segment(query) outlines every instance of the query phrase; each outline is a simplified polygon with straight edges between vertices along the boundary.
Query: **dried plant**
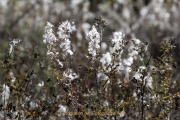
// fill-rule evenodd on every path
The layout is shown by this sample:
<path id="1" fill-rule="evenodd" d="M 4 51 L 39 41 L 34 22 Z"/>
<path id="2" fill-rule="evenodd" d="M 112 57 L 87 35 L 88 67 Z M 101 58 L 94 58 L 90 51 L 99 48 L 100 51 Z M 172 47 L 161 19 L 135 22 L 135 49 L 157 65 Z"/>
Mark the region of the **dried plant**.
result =
<path id="1" fill-rule="evenodd" d="M 53 29 L 53 25 L 49 22 L 46 23 L 44 38 L 42 41 L 47 47 L 46 52 L 44 55 L 40 52 L 35 50 L 26 54 L 24 52 L 21 48 L 20 40 L 14 40 L 9 43 L 10 49 L 6 54 L 3 61 L 1 61 L 1 65 L 4 72 L 4 84 L 0 86 L 2 97 L 0 106 L 4 119 L 16 119 L 20 120 L 27 119 L 40 119 L 44 120 L 51 119 L 125 119 L 135 119 L 139 120 L 152 119 L 172 119 L 176 117 L 179 109 L 179 91 L 174 91 L 177 80 L 172 79 L 173 74 L 173 70 L 177 67 L 177 63 L 174 61 L 172 53 L 175 47 L 174 45 L 176 38 L 172 38 L 172 40 L 165 40 L 160 43 L 160 48 L 161 56 L 157 56 L 157 59 L 154 59 L 151 52 L 148 48 L 149 43 L 140 41 L 139 39 L 135 39 L 125 40 L 125 35 L 121 32 L 113 32 L 113 38 L 109 40 L 111 50 L 102 55 L 103 30 L 108 26 L 102 16 L 96 18 L 91 30 L 87 33 L 86 37 L 88 44 L 85 56 L 86 60 L 83 59 L 78 61 L 76 58 L 79 54 L 73 48 L 73 34 L 76 30 L 75 23 L 67 21 L 61 23 L 58 28 L 57 37 Z M 20 59 L 28 55 L 33 55 L 26 59 L 27 61 L 24 67 L 20 65 L 24 62 Z M 78 64 L 78 68 L 72 67 Z"/>

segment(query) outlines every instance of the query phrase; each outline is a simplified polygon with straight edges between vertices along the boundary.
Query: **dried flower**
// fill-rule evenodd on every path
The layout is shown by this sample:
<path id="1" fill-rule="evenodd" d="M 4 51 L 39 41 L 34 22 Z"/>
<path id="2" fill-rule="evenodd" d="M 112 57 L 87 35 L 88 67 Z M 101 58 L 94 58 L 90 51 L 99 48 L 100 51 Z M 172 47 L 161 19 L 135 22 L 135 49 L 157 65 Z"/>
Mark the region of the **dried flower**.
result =
<path id="1" fill-rule="evenodd" d="M 99 46 L 100 40 L 100 34 L 98 33 L 96 28 L 94 27 L 96 26 L 92 26 L 92 30 L 90 31 L 89 32 L 86 37 L 86 38 L 89 42 L 88 50 L 90 55 L 92 55 L 92 59 L 94 62 L 97 53 L 97 49 L 100 49 L 100 44 Z"/>
<path id="2" fill-rule="evenodd" d="M 42 36 L 45 38 L 43 41 L 45 44 L 51 44 L 52 46 L 53 42 L 56 42 L 57 40 L 54 34 L 53 35 L 53 30 L 52 29 L 53 25 L 49 22 L 48 21 L 45 27 L 45 35 Z"/>
<path id="3" fill-rule="evenodd" d="M 138 70 L 133 77 L 137 80 L 140 81 L 142 81 L 142 78 L 145 71 L 146 73 L 146 67 L 144 66 L 140 66 Z M 151 75 L 151 74 L 149 71 L 144 77 L 145 82 L 146 80 L 146 85 L 151 88 L 152 88 L 152 80 L 153 82 Z"/>
<path id="4" fill-rule="evenodd" d="M 60 48 L 62 48 L 63 52 L 63 58 L 66 58 L 69 52 L 70 55 L 73 55 L 73 52 L 71 51 L 71 47 L 70 34 L 74 32 L 76 29 L 73 21 L 71 26 L 70 22 L 67 20 L 65 22 L 61 22 L 63 23 L 59 25 L 58 30 L 60 30 L 56 33 L 59 35 L 60 42 L 61 40 Z"/>
<path id="5" fill-rule="evenodd" d="M 10 95 L 10 90 L 9 86 L 8 86 L 4 84 L 3 83 L 3 88 L 2 97 L 2 101 L 5 101 L 5 104 L 6 106 L 8 101 L 7 100 L 9 99 Z"/>
<path id="6" fill-rule="evenodd" d="M 113 48 L 112 46 L 113 50 L 112 52 L 115 53 L 115 52 L 120 50 L 123 49 L 124 44 L 123 43 L 124 34 L 121 33 L 123 32 L 114 32 L 113 34 L 113 38 L 111 42 L 112 45 L 113 43 Z"/>
<path id="7" fill-rule="evenodd" d="M 63 66 L 62 62 L 59 61 L 59 59 L 57 59 L 59 52 L 56 52 L 56 50 L 53 45 L 55 44 L 53 43 L 57 41 L 57 40 L 56 36 L 53 34 L 53 30 L 52 29 L 53 25 L 49 22 L 47 22 L 45 29 L 45 35 L 42 36 L 45 38 L 43 41 L 46 45 L 47 43 L 47 50 L 48 48 L 47 55 L 50 55 L 51 57 L 51 61 L 54 57 L 55 59 L 59 64 L 59 66 L 60 64 L 62 68 Z"/>
<path id="8" fill-rule="evenodd" d="M 111 63 L 112 60 L 111 56 L 109 52 L 105 53 L 107 54 L 103 54 L 103 56 L 100 60 L 100 62 L 101 62 L 104 69 L 108 67 L 108 66 L 112 64 Z"/>
<path id="9" fill-rule="evenodd" d="M 63 80 L 67 80 L 67 79 L 72 81 L 73 80 L 79 77 L 80 76 L 75 73 L 73 73 L 72 69 L 66 69 L 68 70 L 64 71 L 63 76 Z"/>
<path id="10" fill-rule="evenodd" d="M 12 53 L 13 49 L 13 47 L 17 45 L 21 40 L 18 40 L 14 39 L 13 41 L 9 42 L 10 48 L 9 55 Z"/>

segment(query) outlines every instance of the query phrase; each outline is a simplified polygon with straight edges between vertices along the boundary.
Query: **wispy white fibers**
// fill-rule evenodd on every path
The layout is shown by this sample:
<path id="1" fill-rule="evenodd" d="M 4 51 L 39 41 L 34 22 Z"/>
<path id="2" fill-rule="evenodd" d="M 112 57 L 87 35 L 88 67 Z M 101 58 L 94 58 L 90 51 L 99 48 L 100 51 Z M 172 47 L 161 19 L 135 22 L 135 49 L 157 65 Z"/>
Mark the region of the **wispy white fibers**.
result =
<path id="1" fill-rule="evenodd" d="M 17 45 L 21 40 L 18 40 L 14 39 L 13 41 L 9 42 L 10 48 L 9 55 L 12 53 L 13 49 L 13 47 Z"/>
<path id="2" fill-rule="evenodd" d="M 13 83 L 15 82 L 16 78 L 15 79 L 14 74 L 11 70 L 11 72 L 9 72 L 9 76 L 10 76 Z"/>
<path id="3" fill-rule="evenodd" d="M 3 85 L 2 99 L 3 103 L 5 100 L 5 105 L 7 105 L 7 101 L 9 98 L 10 94 L 10 90 L 8 86 L 4 84 Z"/>
<path id="4" fill-rule="evenodd" d="M 112 52 L 114 53 L 118 50 L 122 49 L 123 45 L 123 39 L 125 35 L 121 32 L 114 32 L 113 35 L 112 44 L 114 44 L 113 48 L 112 46 L 113 51 Z"/>
<path id="5" fill-rule="evenodd" d="M 100 40 L 100 34 L 98 33 L 96 28 L 94 27 L 96 26 L 92 26 L 92 30 L 90 31 L 89 32 L 86 37 L 86 38 L 89 42 L 88 50 L 90 55 L 92 55 L 92 60 L 94 61 L 96 57 L 96 56 L 97 52 L 96 54 L 98 48 L 99 50 L 100 48 L 100 44 L 99 46 Z"/>
<path id="6" fill-rule="evenodd" d="M 62 112 L 66 112 L 67 111 L 67 107 L 62 105 L 59 105 L 59 111 Z"/>
<path id="7" fill-rule="evenodd" d="M 79 75 L 78 75 L 71 70 L 73 69 L 67 69 L 67 70 L 63 72 L 63 79 L 61 80 L 71 80 L 71 81 L 79 77 Z"/>
<path id="8" fill-rule="evenodd" d="M 62 48 L 63 54 L 63 58 L 66 58 L 68 54 L 73 55 L 73 52 L 71 51 L 71 47 L 70 34 L 76 30 L 74 23 L 72 21 L 72 26 L 70 22 L 66 20 L 67 21 L 63 22 L 59 25 L 57 35 L 58 33 L 58 38 L 54 35 L 53 30 L 53 25 L 49 22 L 48 21 L 45 27 L 45 35 L 42 37 L 46 38 L 42 41 L 47 45 L 48 52 L 47 50 L 47 55 L 50 55 L 52 60 L 54 57 L 55 59 L 61 67 L 63 67 L 63 63 L 58 59 L 59 52 L 56 52 L 55 46 L 55 42 L 60 45 L 60 48 Z"/>
<path id="9" fill-rule="evenodd" d="M 140 56 L 139 53 L 141 51 L 146 52 L 148 47 L 148 45 L 146 45 L 143 43 L 138 39 L 133 39 L 133 41 L 132 39 L 133 43 L 130 47 L 128 51 L 131 53 L 129 53 L 131 57 L 132 55 L 134 58 L 135 59 L 136 59 L 136 55 L 139 55 L 140 60 L 143 61 L 144 54 L 143 52 Z"/>
<path id="10" fill-rule="evenodd" d="M 105 53 L 107 54 L 103 54 L 103 56 L 100 60 L 100 61 L 102 64 L 103 69 L 106 69 L 109 65 L 113 64 L 111 63 L 112 59 L 111 56 L 109 52 Z"/>
<path id="11" fill-rule="evenodd" d="M 70 34 L 74 32 L 75 30 L 76 32 L 76 29 L 73 21 L 71 26 L 71 23 L 67 20 L 64 22 L 63 22 L 59 25 L 57 34 L 59 35 L 60 43 L 60 48 L 62 48 L 63 54 L 63 58 L 66 58 L 69 52 L 70 55 L 73 55 L 73 52 L 71 51 L 71 47 Z"/>
<path id="12" fill-rule="evenodd" d="M 51 56 L 51 61 L 54 57 L 55 59 L 59 64 L 62 68 L 63 67 L 63 63 L 58 60 L 60 59 L 57 59 L 57 57 L 59 53 L 60 52 L 56 52 L 56 50 L 53 45 L 54 45 L 54 43 L 58 41 L 58 40 L 55 35 L 54 36 L 53 29 L 51 28 L 55 27 L 49 22 L 48 21 L 45 27 L 45 34 L 43 36 L 45 39 L 43 41 L 46 45 L 47 43 L 47 50 L 48 48 L 47 55 Z"/>
<path id="13" fill-rule="evenodd" d="M 133 77 L 135 77 L 135 79 L 139 80 L 137 81 L 142 81 L 141 77 L 143 76 L 142 73 L 142 71 L 146 69 L 146 67 L 144 66 L 140 66 L 138 70 Z M 151 88 L 152 88 L 152 80 L 153 82 L 151 75 L 151 74 L 149 71 L 146 76 L 144 78 L 145 81 L 147 86 Z"/>
<path id="14" fill-rule="evenodd" d="M 38 86 L 42 87 L 43 85 L 44 87 L 44 81 L 43 81 L 39 83 L 38 82 Z"/>
<path id="15" fill-rule="evenodd" d="M 52 60 L 55 56 L 56 58 L 56 56 L 58 53 L 59 52 L 55 52 L 53 48 L 54 41 L 55 43 L 57 40 L 54 34 L 52 29 L 53 25 L 49 22 L 48 21 L 45 27 L 45 34 L 43 36 L 45 39 L 43 41 L 46 45 L 47 43 L 48 52 L 47 50 L 47 55 L 50 55 L 51 57 Z"/>
<path id="16" fill-rule="evenodd" d="M 115 61 L 115 65 L 113 66 L 115 69 L 116 65 L 118 67 L 116 68 L 119 73 L 122 71 L 127 71 L 129 70 L 125 68 L 126 64 L 125 66 L 122 59 L 122 56 L 121 56 L 123 52 L 124 46 L 125 48 L 125 43 L 127 43 L 123 40 L 125 35 L 126 34 L 124 34 L 121 32 L 114 32 L 113 35 L 113 39 L 111 40 L 112 48 L 112 54 L 114 53 L 118 55 L 117 58 L 119 60 Z"/>
<path id="17" fill-rule="evenodd" d="M 53 35 L 53 30 L 52 29 L 53 25 L 49 22 L 48 21 L 45 27 L 45 35 L 42 36 L 46 39 L 43 40 L 43 42 L 47 44 L 51 44 L 52 46 L 53 43 L 57 41 L 57 40 L 54 34 Z"/>

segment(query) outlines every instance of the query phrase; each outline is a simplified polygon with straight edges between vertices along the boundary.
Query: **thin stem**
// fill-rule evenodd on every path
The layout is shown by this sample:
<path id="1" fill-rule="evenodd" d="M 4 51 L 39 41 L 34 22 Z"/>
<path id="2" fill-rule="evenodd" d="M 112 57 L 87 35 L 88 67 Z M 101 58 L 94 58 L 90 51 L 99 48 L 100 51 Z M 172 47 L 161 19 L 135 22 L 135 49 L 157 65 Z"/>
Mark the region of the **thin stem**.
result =
<path id="1" fill-rule="evenodd" d="M 144 93 L 146 85 L 146 81 L 145 80 L 145 85 L 142 86 L 142 99 L 141 104 L 142 104 L 141 108 L 142 106 L 141 111 L 142 109 L 141 120 L 145 119 L 144 118 L 144 103 L 143 105 L 144 97 Z"/>
<path id="2" fill-rule="evenodd" d="M 76 95 L 74 95 L 75 90 L 73 90 L 72 83 L 71 84 L 71 79 L 69 79 L 70 84 L 71 88 L 72 95 L 75 97 L 76 107 L 77 105 L 77 111 L 78 109 L 77 100 L 76 99 Z M 67 62 L 67 58 L 65 58 L 67 70 L 68 70 L 68 76 L 70 74 L 68 68 Z"/>
<path id="3" fill-rule="evenodd" d="M 146 80 L 144 80 L 145 76 L 147 73 L 146 74 L 144 73 L 142 78 L 142 88 L 141 89 L 142 91 L 141 91 L 141 95 L 142 95 L 142 101 L 141 101 L 142 106 L 141 106 L 142 114 L 141 114 L 141 120 L 143 120 L 144 119 L 144 104 L 143 104 L 143 101 L 144 101 L 144 92 L 145 92 L 146 84 L 147 83 Z M 149 59 L 148 62 L 146 63 L 146 69 L 149 64 L 151 58 L 151 54 Z M 145 84 L 143 85 L 143 84 Z M 145 83 L 144 83 L 145 82 Z"/>
<path id="4" fill-rule="evenodd" d="M 114 72 L 112 80 L 112 90 L 113 100 L 113 104 L 114 112 L 116 112 L 115 99 L 114 91 L 114 87 L 115 75 L 115 70 L 112 72 Z M 114 64 L 115 59 L 115 55 L 113 58 L 113 66 L 115 63 Z M 116 114 L 115 116 L 115 120 L 116 120 Z M 114 78 L 114 79 L 113 80 L 113 78 Z"/>
<path id="5" fill-rule="evenodd" d="M 100 56 L 102 59 L 102 52 L 101 47 L 103 34 L 102 33 L 103 29 L 100 25 Z"/>

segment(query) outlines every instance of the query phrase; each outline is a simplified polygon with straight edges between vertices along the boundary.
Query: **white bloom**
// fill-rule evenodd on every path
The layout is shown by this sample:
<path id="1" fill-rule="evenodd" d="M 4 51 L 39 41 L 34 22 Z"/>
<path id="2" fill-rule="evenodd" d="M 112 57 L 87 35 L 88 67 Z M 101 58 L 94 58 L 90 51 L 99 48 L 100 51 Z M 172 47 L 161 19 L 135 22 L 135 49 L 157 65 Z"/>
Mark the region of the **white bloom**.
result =
<path id="1" fill-rule="evenodd" d="M 34 102 L 31 101 L 30 104 L 30 110 L 34 109 L 39 106 L 38 105 L 38 104 Z"/>
<path id="2" fill-rule="evenodd" d="M 139 80 L 137 81 L 142 81 L 141 76 L 144 76 L 140 73 L 147 68 L 144 67 L 146 66 L 140 66 L 138 70 L 133 77 L 135 77 L 135 79 Z M 144 78 L 145 81 L 147 86 L 151 88 L 152 88 L 152 82 L 153 80 L 151 76 L 149 75 L 151 75 L 149 71 L 146 76 Z"/>
<path id="3" fill-rule="evenodd" d="M 54 34 L 53 35 L 53 30 L 52 29 L 53 25 L 49 22 L 48 21 L 45 27 L 45 35 L 42 36 L 45 38 L 43 41 L 45 44 L 51 44 L 52 46 L 53 42 L 56 42 L 57 40 Z"/>
<path id="4" fill-rule="evenodd" d="M 58 41 L 57 40 L 56 36 L 53 34 L 53 30 L 52 29 L 53 25 L 49 22 L 48 21 L 45 27 L 45 35 L 42 36 L 45 38 L 43 41 L 46 45 L 47 43 L 47 50 L 48 48 L 47 55 L 50 55 L 51 57 L 51 61 L 54 57 L 57 61 L 57 56 L 59 53 L 58 51 L 57 53 L 53 47 L 54 47 L 53 44 L 54 46 L 54 42 Z"/>
<path id="5" fill-rule="evenodd" d="M 67 111 L 67 107 L 62 105 L 59 105 L 59 109 L 58 112 L 66 112 Z"/>
<path id="6" fill-rule="evenodd" d="M 138 55 L 138 53 L 135 49 L 134 51 L 135 47 L 134 44 L 131 44 L 129 48 L 128 47 L 129 56 L 133 57 L 136 61 L 136 55 Z"/>
<path id="7" fill-rule="evenodd" d="M 129 80 L 129 74 L 131 72 L 131 67 L 130 66 L 125 66 L 125 67 L 123 66 L 122 69 L 124 69 L 125 76 L 126 80 Z M 123 68 L 124 67 L 124 68 Z"/>
<path id="8" fill-rule="evenodd" d="M 124 117 L 126 113 L 125 112 L 124 110 L 120 112 L 117 114 L 121 117 Z"/>
<path id="9" fill-rule="evenodd" d="M 16 78 L 14 77 L 14 73 L 12 72 L 10 72 L 9 75 L 10 76 L 13 83 L 15 82 Z"/>
<path id="10" fill-rule="evenodd" d="M 149 75 L 147 75 L 147 77 L 146 75 L 144 79 L 146 80 L 146 85 L 151 88 L 152 88 L 152 82 L 153 80 L 151 76 Z"/>
<path id="11" fill-rule="evenodd" d="M 82 2 L 82 0 L 73 0 L 71 2 L 71 6 L 73 7 L 75 6 L 78 7 L 76 6 Z"/>
<path id="12" fill-rule="evenodd" d="M 71 46 L 71 41 L 69 39 L 65 39 L 61 42 L 60 47 L 61 49 L 62 47 L 63 54 L 63 58 L 65 58 L 69 52 L 70 55 L 73 55 L 73 52 L 69 49 L 71 48 L 70 44 Z"/>
<path id="13" fill-rule="evenodd" d="M 125 0 L 117 0 L 118 3 L 123 4 L 125 3 Z"/>
<path id="14" fill-rule="evenodd" d="M 69 70 L 64 71 L 63 75 L 63 79 L 65 80 L 69 79 L 67 80 L 73 80 L 79 77 L 80 76 L 75 73 L 73 73 L 72 69 L 67 69 Z"/>
<path id="15" fill-rule="evenodd" d="M 148 13 L 148 9 L 149 11 L 148 7 L 143 7 L 140 11 L 141 16 L 146 16 Z"/>
<path id="16" fill-rule="evenodd" d="M 47 55 L 50 55 L 51 57 L 51 59 L 56 58 L 58 56 L 59 52 L 51 51 L 50 52 L 50 48 L 47 53 Z"/>
<path id="17" fill-rule="evenodd" d="M 56 33 L 58 34 L 60 39 L 65 39 L 70 38 L 70 34 L 74 32 L 75 30 L 76 32 L 76 29 L 73 21 L 71 26 L 70 22 L 67 20 L 66 21 L 61 23 L 58 28 L 59 31 Z"/>
<path id="18" fill-rule="evenodd" d="M 122 68 L 119 70 L 123 70 L 124 68 L 124 71 L 126 79 L 129 79 L 129 74 L 131 71 L 131 66 L 133 63 L 133 57 L 129 56 L 128 57 L 128 58 L 123 60 L 123 62 L 122 60 L 123 65 L 118 66 Z"/>
<path id="19" fill-rule="evenodd" d="M 97 31 L 95 27 L 96 26 L 92 26 L 92 30 L 90 31 L 89 32 L 86 37 L 86 38 L 89 42 L 89 44 L 88 48 L 89 54 L 91 54 L 93 56 L 92 59 L 95 60 L 95 57 L 97 53 L 96 54 L 97 49 L 100 49 L 99 42 L 100 44 L 100 35 Z"/>
<path id="20" fill-rule="evenodd" d="M 133 43 L 133 48 L 134 52 L 133 53 L 134 55 L 138 55 L 138 52 L 143 51 L 141 52 L 146 52 L 148 47 L 148 45 L 146 45 L 139 40 L 140 39 L 134 39 L 136 40 L 132 40 L 134 44 Z M 140 54 L 139 53 L 139 57 L 141 61 L 143 61 L 144 53 Z"/>
<path id="21" fill-rule="evenodd" d="M 101 62 L 104 69 L 109 65 L 110 65 L 112 60 L 111 56 L 109 52 L 105 53 L 107 54 L 103 54 L 103 56 L 100 60 L 100 62 Z"/>
<path id="22" fill-rule="evenodd" d="M 133 57 L 129 56 L 131 57 L 127 57 L 129 58 L 123 60 L 124 65 L 129 66 L 131 66 L 133 63 Z"/>
<path id="23" fill-rule="evenodd" d="M 43 81 L 39 83 L 38 82 L 38 86 L 42 87 L 43 85 L 44 87 L 44 81 Z"/>
<path id="24" fill-rule="evenodd" d="M 61 67 L 62 68 L 63 67 L 63 63 L 59 61 L 61 60 L 57 59 L 56 60 Z"/>
<path id="25" fill-rule="evenodd" d="M 113 35 L 112 44 L 114 44 L 113 51 L 113 53 L 117 51 L 116 50 L 122 49 L 123 44 L 123 40 L 124 34 L 121 33 L 123 32 L 114 32 Z"/>
<path id="26" fill-rule="evenodd" d="M 58 59 L 58 56 L 59 52 L 56 52 L 56 50 L 54 46 L 54 42 L 55 42 L 59 41 L 60 43 L 60 48 L 62 48 L 63 54 L 63 58 L 65 58 L 68 54 L 73 55 L 73 52 L 71 51 L 71 47 L 70 34 L 76 30 L 74 24 L 75 23 L 71 23 L 74 25 L 71 25 L 69 21 L 64 21 L 66 22 L 61 22 L 63 23 L 59 25 L 58 30 L 60 30 L 56 33 L 59 35 L 59 39 L 58 40 L 54 34 L 53 35 L 53 31 L 52 29 L 53 25 L 49 22 L 47 22 L 45 29 L 45 35 L 42 37 L 46 38 L 42 41 L 46 44 L 47 44 L 48 52 L 47 50 L 47 55 L 50 55 L 51 57 L 51 61 L 54 57 L 55 59 L 61 67 L 63 67 L 63 63 Z"/>
<path id="27" fill-rule="evenodd" d="M 3 83 L 3 88 L 2 97 L 2 101 L 5 101 L 5 105 L 7 105 L 7 101 L 9 98 L 10 94 L 10 90 L 8 86 L 4 84 Z"/>
<path id="28" fill-rule="evenodd" d="M 133 39 L 133 41 L 132 39 L 133 43 L 131 43 L 129 49 L 128 47 L 129 56 L 133 57 L 136 61 L 137 57 L 136 56 L 138 55 L 138 51 L 141 50 L 141 46 L 143 43 L 138 39 Z M 145 45 L 145 50 L 147 50 L 147 48 Z M 143 55 L 142 57 L 140 56 L 141 61 L 142 59 Z"/>
<path id="29" fill-rule="evenodd" d="M 13 49 L 13 47 L 17 45 L 21 40 L 18 40 L 14 39 L 13 41 L 9 42 L 10 48 L 9 55 L 12 53 Z"/>
<path id="30" fill-rule="evenodd" d="M 135 44 L 139 45 L 141 42 L 139 39 L 134 39 Z"/>
<path id="31" fill-rule="evenodd" d="M 138 71 L 136 72 L 135 76 L 134 76 L 136 79 L 139 79 L 139 80 L 142 79 L 140 77 L 143 76 L 140 72 L 141 72 L 147 68 L 145 66 L 141 66 L 138 68 Z M 136 76 L 136 77 L 135 76 Z"/>
<path id="32" fill-rule="evenodd" d="M 136 77 L 134 78 L 140 81 L 142 81 L 141 78 L 142 74 L 138 72 L 137 71 L 133 77 Z"/>
<path id="33" fill-rule="evenodd" d="M 61 22 L 63 23 L 59 25 L 58 30 L 60 30 L 56 33 L 59 35 L 60 42 L 61 40 L 60 48 L 62 48 L 63 54 L 63 58 L 67 57 L 68 53 L 71 55 L 73 55 L 73 52 L 71 51 L 71 47 L 70 34 L 74 32 L 76 29 L 74 24 L 72 21 L 72 26 L 68 20 L 64 21 L 66 22 Z"/>

